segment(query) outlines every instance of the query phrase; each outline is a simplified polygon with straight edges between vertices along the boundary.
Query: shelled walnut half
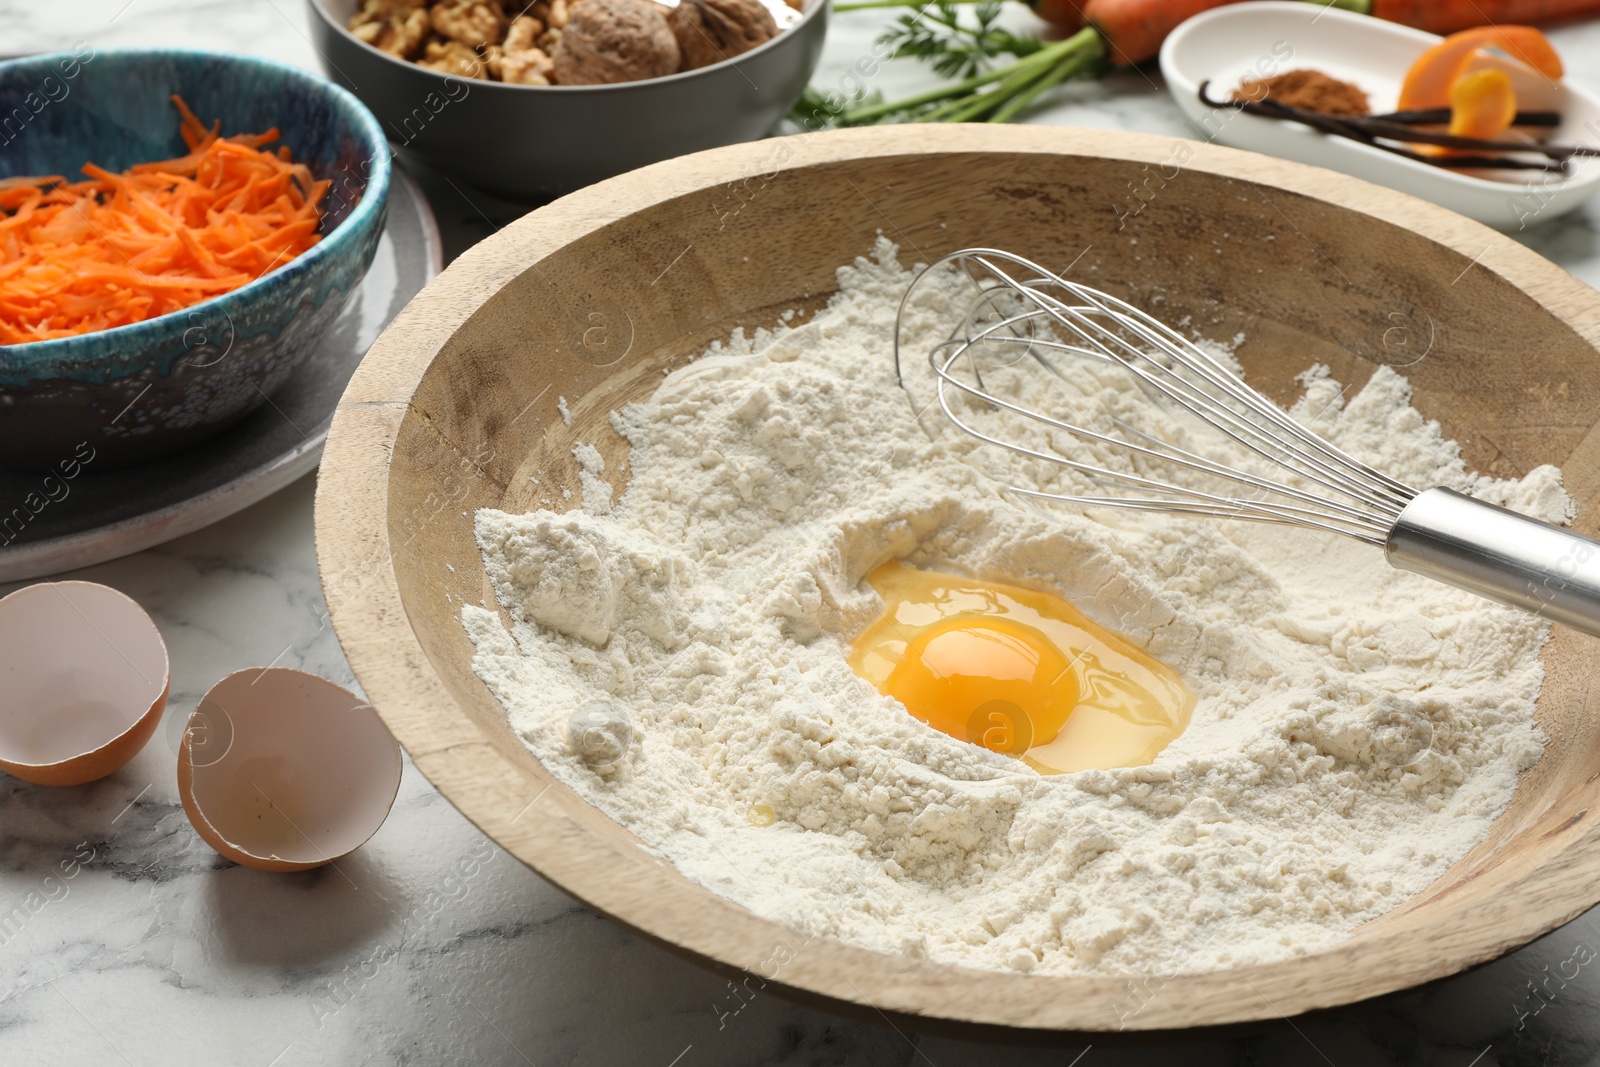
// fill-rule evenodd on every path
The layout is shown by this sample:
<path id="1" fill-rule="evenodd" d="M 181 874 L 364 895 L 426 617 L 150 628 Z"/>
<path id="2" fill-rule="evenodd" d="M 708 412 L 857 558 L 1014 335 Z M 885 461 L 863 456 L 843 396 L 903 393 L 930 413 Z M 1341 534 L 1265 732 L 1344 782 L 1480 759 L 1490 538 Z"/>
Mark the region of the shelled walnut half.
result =
<path id="1" fill-rule="evenodd" d="M 500 0 L 443 0 L 432 5 L 430 12 L 430 21 L 435 33 L 467 47 L 476 49 L 499 43 L 505 33 L 507 20 Z"/>
<path id="2" fill-rule="evenodd" d="M 511 24 L 497 54 L 490 61 L 490 72 L 501 81 L 512 84 L 537 85 L 550 85 L 553 72 L 553 64 L 550 56 L 536 44 L 547 28 L 538 18 L 525 15 L 517 18 Z"/>
<path id="3" fill-rule="evenodd" d="M 464 78 L 480 78 L 484 76 L 488 62 L 478 51 L 456 40 L 442 41 L 430 39 L 425 46 L 423 58 L 418 61 L 420 65 L 446 74 Z"/>
<path id="4" fill-rule="evenodd" d="M 350 19 L 349 28 L 355 36 L 380 50 L 402 59 L 416 58 L 430 30 L 429 14 L 424 0 L 364 0 L 362 7 Z"/>

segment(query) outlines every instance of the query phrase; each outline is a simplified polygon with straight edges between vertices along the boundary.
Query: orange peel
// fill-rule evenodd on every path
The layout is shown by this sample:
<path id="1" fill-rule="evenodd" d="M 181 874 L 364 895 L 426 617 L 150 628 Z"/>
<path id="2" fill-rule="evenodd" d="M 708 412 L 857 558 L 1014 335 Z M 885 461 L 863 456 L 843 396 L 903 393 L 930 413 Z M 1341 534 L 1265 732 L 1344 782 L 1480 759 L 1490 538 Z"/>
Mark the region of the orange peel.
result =
<path id="1" fill-rule="evenodd" d="M 1516 116 L 1517 102 L 1510 76 L 1501 70 L 1486 69 L 1467 74 L 1456 81 L 1450 91 L 1451 119 L 1448 130 L 1451 135 L 1490 140 L 1510 128 Z"/>
<path id="2" fill-rule="evenodd" d="M 1452 89 L 1479 51 L 1488 48 L 1496 48 L 1552 80 L 1558 80 L 1565 74 L 1561 59 L 1546 36 L 1534 27 L 1508 25 L 1480 27 L 1452 34 L 1423 53 L 1408 70 L 1401 89 L 1398 105 L 1403 111 L 1450 107 Z"/>

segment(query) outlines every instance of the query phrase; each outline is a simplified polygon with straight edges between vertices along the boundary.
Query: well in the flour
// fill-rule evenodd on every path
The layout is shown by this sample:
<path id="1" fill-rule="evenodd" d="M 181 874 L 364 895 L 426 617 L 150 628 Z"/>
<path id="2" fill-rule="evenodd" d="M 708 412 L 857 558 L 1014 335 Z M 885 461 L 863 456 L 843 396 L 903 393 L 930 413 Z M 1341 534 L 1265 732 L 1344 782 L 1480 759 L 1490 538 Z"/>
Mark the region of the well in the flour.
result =
<path id="1" fill-rule="evenodd" d="M 1148 764 L 1186 726 L 1196 697 L 1175 673 L 1133 645 L 1085 617 L 1062 598 L 1034 590 L 913 568 L 891 561 L 872 572 L 866 580 L 884 602 L 884 611 L 851 643 L 851 668 L 885 695 L 899 701 L 912 716 L 942 732 L 993 751 L 1016 755 L 1042 774 Z"/>

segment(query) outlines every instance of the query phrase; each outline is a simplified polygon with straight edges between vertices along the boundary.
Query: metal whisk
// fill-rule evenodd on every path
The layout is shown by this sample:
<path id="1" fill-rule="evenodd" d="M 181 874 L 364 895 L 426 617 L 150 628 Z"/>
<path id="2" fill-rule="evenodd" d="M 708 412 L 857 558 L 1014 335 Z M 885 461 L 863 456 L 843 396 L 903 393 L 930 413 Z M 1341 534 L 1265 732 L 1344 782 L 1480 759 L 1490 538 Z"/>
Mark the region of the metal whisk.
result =
<path id="1" fill-rule="evenodd" d="M 994 249 L 967 249 L 944 256 L 914 281 L 902 300 L 895 342 L 895 370 L 901 385 L 900 338 L 914 291 L 926 279 L 959 267 L 977 286 L 977 294 L 955 332 L 929 352 L 940 409 L 957 427 L 983 442 L 1076 471 L 1094 482 L 1118 487 L 1104 495 L 1011 487 L 1019 494 L 1088 505 L 1284 524 L 1339 533 L 1384 548 L 1389 563 L 1600 637 L 1600 543 L 1443 487 L 1417 490 L 1357 460 L 1302 425 L 1200 347 L 1145 312 L 1111 295 L 1063 278 L 1024 258 Z M 1010 364 L 1063 378 L 1062 359 L 1095 360 L 1123 368 L 1153 401 L 1187 412 L 1231 442 L 1272 463 L 1276 476 L 1267 478 L 1178 445 L 1117 419 L 1109 433 L 1000 397 L 983 379 Z M 1111 445 L 1129 460 L 1125 469 L 1031 446 L 981 429 L 952 404 L 955 390 L 983 402 L 977 408 L 1012 413 L 1089 445 Z M 1139 468 L 1151 463 L 1199 476 L 1200 485 L 1185 485 Z"/>

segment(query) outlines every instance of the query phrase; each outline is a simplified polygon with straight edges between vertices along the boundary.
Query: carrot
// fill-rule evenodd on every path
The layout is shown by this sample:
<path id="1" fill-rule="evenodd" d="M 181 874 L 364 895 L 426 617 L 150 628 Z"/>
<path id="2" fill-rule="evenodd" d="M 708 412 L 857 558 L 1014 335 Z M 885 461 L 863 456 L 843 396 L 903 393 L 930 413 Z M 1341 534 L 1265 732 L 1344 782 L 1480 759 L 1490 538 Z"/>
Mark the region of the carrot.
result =
<path id="1" fill-rule="evenodd" d="M 1528 26 L 1508 25 L 1483 27 L 1456 32 L 1425 51 L 1410 68 L 1402 84 L 1398 106 L 1402 110 L 1427 109 L 1449 106 L 1451 89 L 1479 49 L 1491 47 L 1498 48 L 1553 80 L 1559 80 L 1564 72 L 1561 61 L 1548 39 L 1538 30 Z"/>
<path id="2" fill-rule="evenodd" d="M 1116 63 L 1135 64 L 1153 57 L 1158 53 L 1166 36 L 1182 22 L 1204 11 L 1241 0 L 1086 0 L 1081 7 L 1087 22 L 1098 30 L 1107 42 L 1109 56 Z"/>
<path id="3" fill-rule="evenodd" d="M 320 204 L 331 183 L 317 180 L 283 148 L 266 149 L 280 131 L 222 137 L 219 121 L 207 128 L 179 97 L 173 97 L 187 154 L 173 159 L 145 162 L 116 174 L 91 162 L 81 168 L 86 180 L 70 182 L 62 175 L 0 179 L 0 344 L 17 344 L 109 329 L 176 311 L 238 288 L 306 251 L 319 241 Z"/>
<path id="4" fill-rule="evenodd" d="M 1600 0 L 1371 0 L 1370 14 L 1379 18 L 1440 34 L 1448 34 L 1463 29 L 1494 24 L 1540 24 L 1587 15 L 1600 14 Z"/>
<path id="5" fill-rule="evenodd" d="M 1065 38 L 1083 27 L 1085 23 L 1085 18 L 1082 8 L 1082 0 L 1027 0 L 1028 5 L 1038 17 L 1050 25 L 1050 36 Z"/>

